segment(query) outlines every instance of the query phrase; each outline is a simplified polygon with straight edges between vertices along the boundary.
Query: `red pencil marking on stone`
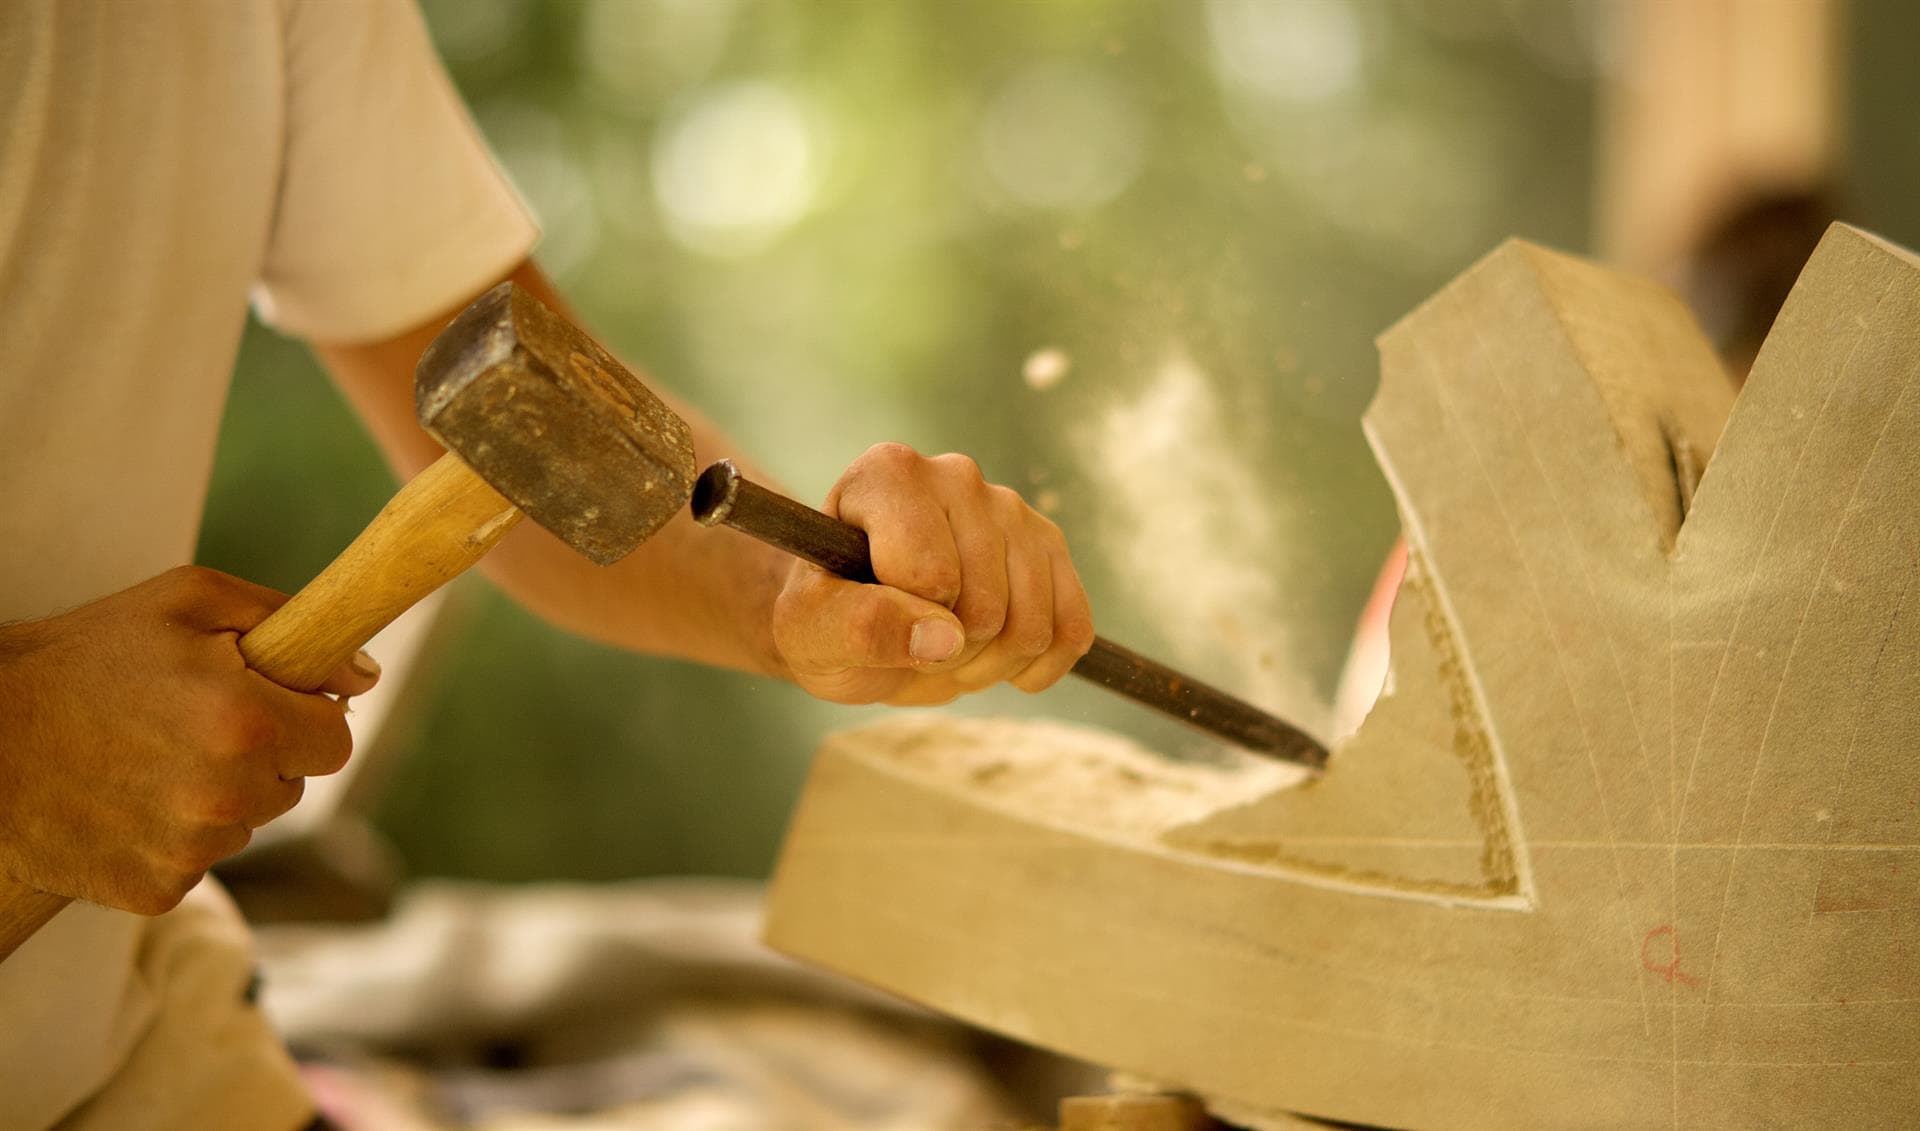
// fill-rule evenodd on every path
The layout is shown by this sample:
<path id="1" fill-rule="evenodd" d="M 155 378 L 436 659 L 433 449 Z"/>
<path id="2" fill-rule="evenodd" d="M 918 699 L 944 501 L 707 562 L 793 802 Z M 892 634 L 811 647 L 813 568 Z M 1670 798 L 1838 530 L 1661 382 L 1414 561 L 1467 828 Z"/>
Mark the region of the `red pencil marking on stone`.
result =
<path id="1" fill-rule="evenodd" d="M 1644 969 L 1662 975 L 1668 983 L 1691 987 L 1699 985 L 1699 979 L 1680 969 L 1680 956 L 1675 929 L 1670 925 L 1662 925 L 1652 929 L 1644 936 L 1640 951 L 1640 960 Z M 1667 940 L 1667 948 L 1672 956 L 1666 963 L 1657 962 L 1654 953 L 1654 940 L 1664 936 Z"/>

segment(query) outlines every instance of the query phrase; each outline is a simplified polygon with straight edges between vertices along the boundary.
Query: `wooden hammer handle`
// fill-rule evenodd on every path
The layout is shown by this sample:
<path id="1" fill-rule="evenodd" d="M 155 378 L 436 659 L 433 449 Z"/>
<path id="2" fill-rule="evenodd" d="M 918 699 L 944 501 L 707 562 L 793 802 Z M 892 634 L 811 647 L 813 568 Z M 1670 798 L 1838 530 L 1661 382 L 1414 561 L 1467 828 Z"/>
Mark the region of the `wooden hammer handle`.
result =
<path id="1" fill-rule="evenodd" d="M 239 649 L 250 667 L 285 687 L 313 692 L 375 634 L 412 605 L 474 564 L 518 522 L 522 513 L 451 454 L 443 456 L 400 490 L 351 544 L 309 584 L 239 640 Z M 0 961 L 4 959 L 67 905 L 69 898 L 0 879 Z"/>
<path id="2" fill-rule="evenodd" d="M 476 563 L 521 519 L 521 512 L 453 455 L 447 453 L 409 482 L 339 556 L 283 606 L 242 637 L 238 646 L 249 666 L 275 682 L 298 691 L 314 691 L 372 637 L 411 606 Z"/>

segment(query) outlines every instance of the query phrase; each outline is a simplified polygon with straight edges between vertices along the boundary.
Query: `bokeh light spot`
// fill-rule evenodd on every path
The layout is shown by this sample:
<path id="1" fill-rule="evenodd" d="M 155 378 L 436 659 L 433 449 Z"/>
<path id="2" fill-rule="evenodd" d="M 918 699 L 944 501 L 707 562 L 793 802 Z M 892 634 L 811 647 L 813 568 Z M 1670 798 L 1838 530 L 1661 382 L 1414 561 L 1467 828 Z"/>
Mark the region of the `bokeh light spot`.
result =
<path id="1" fill-rule="evenodd" d="M 1046 392 L 1059 385 L 1067 376 L 1071 368 L 1071 358 L 1065 351 L 1057 347 L 1045 347 L 1030 354 L 1023 363 L 1022 376 L 1027 386 L 1037 392 Z"/>
<path id="2" fill-rule="evenodd" d="M 1144 127 L 1133 99 L 1124 87 L 1104 71 L 1071 61 L 1035 64 L 1014 75 L 993 97 L 981 126 L 985 162 L 997 185 L 1025 204 L 1049 208 L 1086 208 L 1101 204 L 1118 194 L 1138 173 L 1142 160 Z"/>
<path id="3" fill-rule="evenodd" d="M 1209 31 L 1219 72 L 1232 83 L 1280 100 L 1303 103 L 1324 101 L 1344 94 L 1358 86 L 1361 76 L 1364 40 L 1360 17 L 1349 0 L 1209 0 L 1207 11 Z"/>
<path id="4" fill-rule="evenodd" d="M 655 141 L 653 160 L 654 193 L 667 219 L 669 232 L 684 246 L 704 254 L 728 258 L 744 256 L 761 250 L 806 213 L 815 196 L 822 170 L 817 132 L 795 96 L 769 82 L 747 82 L 714 88 L 668 120 Z"/>

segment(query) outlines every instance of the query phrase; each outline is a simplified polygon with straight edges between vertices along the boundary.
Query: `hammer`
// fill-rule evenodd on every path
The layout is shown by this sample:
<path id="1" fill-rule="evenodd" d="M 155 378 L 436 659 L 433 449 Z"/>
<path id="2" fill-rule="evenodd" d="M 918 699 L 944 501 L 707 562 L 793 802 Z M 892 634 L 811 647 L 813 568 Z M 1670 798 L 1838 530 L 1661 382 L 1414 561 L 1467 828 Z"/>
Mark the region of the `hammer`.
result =
<path id="1" fill-rule="evenodd" d="M 239 640 L 238 648 L 252 669 L 292 690 L 314 691 L 368 640 L 412 605 L 474 564 L 526 514 L 597 564 L 616 562 L 667 523 L 689 499 L 696 465 L 688 426 L 592 339 L 512 283 L 502 283 L 468 306 L 429 346 L 416 369 L 416 404 L 421 424 L 450 451 L 404 486 L 350 545 L 310 583 Z M 69 902 L 68 898 L 0 879 L 0 960 L 9 955 Z"/>

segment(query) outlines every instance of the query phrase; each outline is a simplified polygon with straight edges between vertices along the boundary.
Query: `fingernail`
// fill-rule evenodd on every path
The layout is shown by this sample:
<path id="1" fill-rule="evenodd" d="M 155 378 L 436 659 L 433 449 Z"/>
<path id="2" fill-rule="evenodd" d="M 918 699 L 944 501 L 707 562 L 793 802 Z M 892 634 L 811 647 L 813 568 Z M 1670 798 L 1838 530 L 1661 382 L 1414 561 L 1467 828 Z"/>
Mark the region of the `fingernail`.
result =
<path id="1" fill-rule="evenodd" d="M 348 665 L 358 674 L 367 678 L 377 678 L 381 673 L 380 665 L 365 650 L 356 651 Z"/>
<path id="2" fill-rule="evenodd" d="M 929 617 L 916 622 L 912 628 L 910 640 L 910 653 L 915 660 L 924 663 L 936 663 L 950 659 L 959 652 L 963 644 L 962 634 L 952 622 L 936 617 Z"/>

